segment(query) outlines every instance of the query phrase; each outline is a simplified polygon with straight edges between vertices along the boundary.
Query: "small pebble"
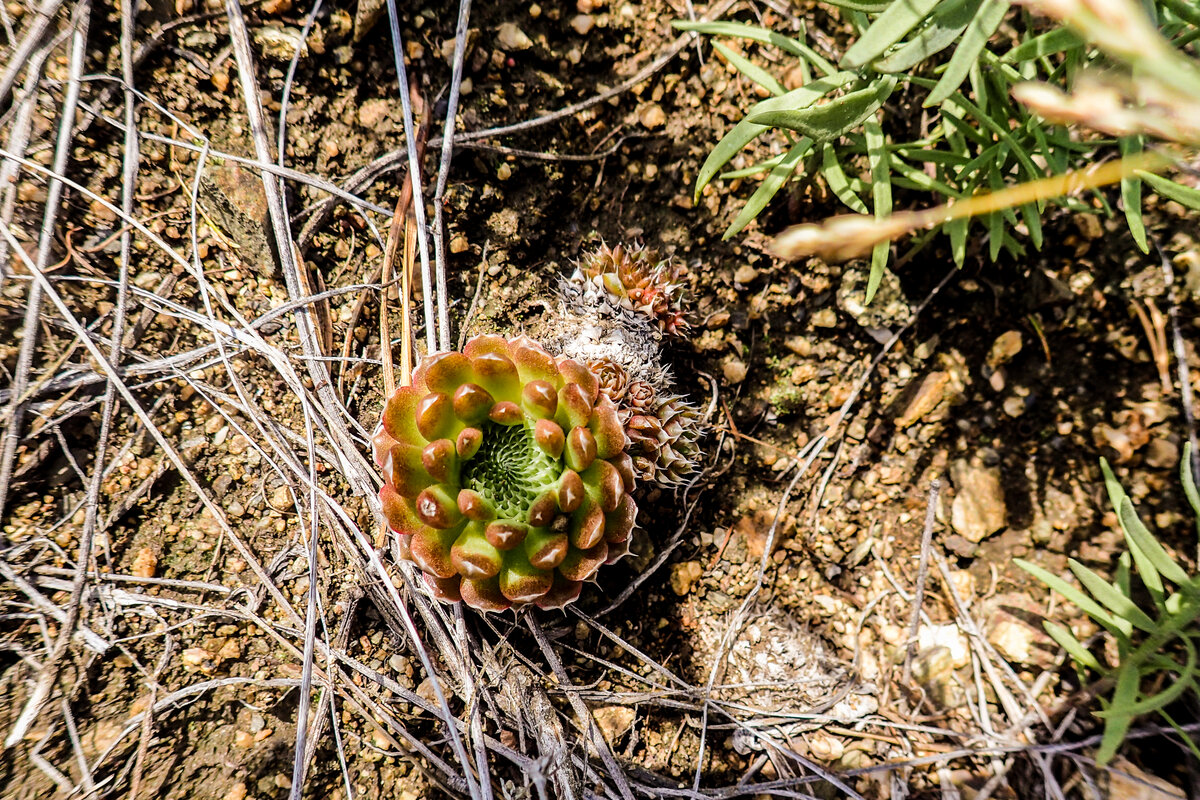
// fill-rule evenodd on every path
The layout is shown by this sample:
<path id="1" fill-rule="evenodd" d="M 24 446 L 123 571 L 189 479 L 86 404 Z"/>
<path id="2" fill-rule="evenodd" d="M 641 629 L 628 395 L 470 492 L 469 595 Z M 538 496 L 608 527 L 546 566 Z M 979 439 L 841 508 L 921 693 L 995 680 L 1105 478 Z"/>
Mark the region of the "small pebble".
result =
<path id="1" fill-rule="evenodd" d="M 642 106 L 638 112 L 638 120 L 646 129 L 655 129 L 663 126 L 666 121 L 666 115 L 661 106 L 656 103 L 649 103 Z"/>
<path id="2" fill-rule="evenodd" d="M 831 308 L 824 308 L 815 312 L 812 316 L 812 323 L 815 327 L 822 328 L 834 328 L 837 324 L 837 316 L 835 311 Z"/>
<path id="3" fill-rule="evenodd" d="M 746 378 L 748 371 L 748 367 L 745 362 L 735 357 L 731 357 L 723 363 L 723 373 L 726 381 L 731 384 L 736 384 L 740 383 Z"/>
<path id="4" fill-rule="evenodd" d="M 582 36 L 586 35 L 593 29 L 595 22 L 595 18 L 589 14 L 578 14 L 571 19 L 570 24 L 576 33 Z"/>
<path id="5" fill-rule="evenodd" d="M 502 48 L 506 50 L 521 51 L 533 47 L 533 41 L 515 24 L 511 22 L 505 22 L 498 27 L 497 39 Z"/>
<path id="6" fill-rule="evenodd" d="M 738 267 L 734 275 L 734 280 L 736 284 L 747 285 L 753 282 L 758 276 L 758 270 L 748 264 L 744 264 Z"/>
<path id="7" fill-rule="evenodd" d="M 696 582 L 702 576 L 702 566 L 697 560 L 673 564 L 670 577 L 670 585 L 673 592 L 679 596 L 686 596 L 691 590 Z"/>

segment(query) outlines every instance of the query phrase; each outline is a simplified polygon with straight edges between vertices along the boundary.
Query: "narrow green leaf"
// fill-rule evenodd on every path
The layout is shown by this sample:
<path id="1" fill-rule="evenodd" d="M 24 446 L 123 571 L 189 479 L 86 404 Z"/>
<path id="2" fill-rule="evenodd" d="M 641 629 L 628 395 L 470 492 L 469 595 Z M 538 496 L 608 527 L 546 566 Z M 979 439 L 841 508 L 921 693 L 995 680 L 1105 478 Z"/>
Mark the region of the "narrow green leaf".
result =
<path id="1" fill-rule="evenodd" d="M 1197 524 L 1200 525 L 1200 490 L 1198 490 L 1192 468 L 1192 447 L 1190 442 L 1184 442 L 1180 471 L 1185 495 L 1197 519 Z"/>
<path id="2" fill-rule="evenodd" d="M 1029 232 L 1030 240 L 1036 249 L 1041 249 L 1043 242 L 1043 232 L 1041 222 L 1041 215 L 1035 204 L 1031 202 L 1020 206 L 1021 215 Z"/>
<path id="3" fill-rule="evenodd" d="M 928 17 L 938 4 L 939 0 L 895 0 L 883 13 L 878 16 L 864 34 L 845 53 L 840 62 L 840 66 L 847 69 L 856 69 L 866 65 L 881 55 L 890 47 L 898 42 Z"/>
<path id="4" fill-rule="evenodd" d="M 1187 636 L 1179 638 L 1187 653 L 1187 661 L 1182 667 L 1174 662 L 1168 662 L 1169 666 L 1164 665 L 1157 668 L 1162 671 L 1180 672 L 1178 676 L 1161 692 L 1147 699 L 1124 705 L 1118 709 L 1115 702 L 1107 710 L 1094 713 L 1098 718 L 1108 719 L 1114 716 L 1126 715 L 1135 717 L 1162 709 L 1174 702 L 1186 691 L 1195 685 L 1196 649 Z"/>
<path id="5" fill-rule="evenodd" d="M 900 185 L 902 178 L 907 180 L 907 187 L 940 194 L 948 198 L 955 198 L 960 196 L 959 192 L 949 185 L 906 163 L 900 158 L 894 154 L 889 163 L 891 168 L 897 175 L 892 178 L 894 184 Z"/>
<path id="6" fill-rule="evenodd" d="M 965 262 L 965 253 L 967 236 L 970 220 L 966 218 L 960 218 L 947 223 L 943 226 L 950 238 L 952 257 L 957 267 L 961 268 Z"/>
<path id="7" fill-rule="evenodd" d="M 1175 201 L 1194 210 L 1200 210 L 1200 190 L 1184 186 L 1168 179 L 1148 172 L 1139 171 L 1135 173 L 1148 183 L 1159 195 Z"/>
<path id="8" fill-rule="evenodd" d="M 1135 175 L 1121 180 L 1121 199 L 1128 227 L 1136 245 L 1144 253 L 1149 253 L 1142 208 L 1142 180 Z M 1143 151 L 1143 141 L 1141 136 L 1126 136 L 1119 140 L 1121 156 L 1126 157 Z"/>
<path id="9" fill-rule="evenodd" d="M 1058 28 L 1026 40 L 1010 50 L 1000 59 L 1004 62 L 1016 63 L 1038 59 L 1054 54 L 1074 49 L 1082 49 L 1085 43 L 1084 39 L 1078 34 L 1067 28 Z"/>
<path id="10" fill-rule="evenodd" d="M 1118 618 L 1148 633 L 1152 633 L 1157 629 L 1154 621 L 1116 588 L 1087 567 L 1072 559 L 1069 562 L 1071 570 L 1094 598 L 1101 603 Z"/>
<path id="11" fill-rule="evenodd" d="M 863 201 L 850 187 L 850 181 L 837 158 L 834 146 L 827 141 L 822 147 L 822 162 L 821 171 L 827 185 L 840 200 L 853 211 L 863 215 L 868 214 L 869 210 Z"/>
<path id="12" fill-rule="evenodd" d="M 780 96 L 763 100 L 752 107 L 745 118 L 735 125 L 716 145 L 703 164 L 698 175 L 694 197 L 698 201 L 702 190 L 741 149 L 764 132 L 769 130 L 770 126 L 749 122 L 749 116 L 756 112 L 778 109 L 795 109 L 807 107 L 824 95 L 856 79 L 856 74 L 849 72 L 843 72 L 816 81 Z"/>
<path id="13" fill-rule="evenodd" d="M 1100 746 L 1095 759 L 1102 766 L 1112 759 L 1125 736 L 1133 720 L 1133 715 L 1119 714 L 1107 718 Z M 1136 701 L 1140 680 L 1140 675 L 1134 664 L 1123 664 L 1118 669 L 1116 687 L 1108 710 L 1126 708 Z"/>
<path id="14" fill-rule="evenodd" d="M 752 123 L 778 126 L 792 129 L 816 141 L 827 141 L 838 137 L 860 124 L 869 116 L 879 109 L 895 87 L 896 79 L 885 75 L 862 89 L 856 90 L 819 105 L 810 105 L 799 109 L 761 112 L 752 114 L 747 118 Z"/>
<path id="15" fill-rule="evenodd" d="M 926 107 L 938 105 L 953 94 L 966 77 L 970 68 L 976 61 L 1002 20 L 1010 5 L 1008 0 L 985 0 L 964 33 L 940 80 L 923 104 Z"/>
<path id="16" fill-rule="evenodd" d="M 713 42 L 713 47 L 737 69 L 749 79 L 778 97 L 783 95 L 787 92 L 782 85 L 768 72 L 747 59 L 727 46 L 719 42 Z"/>
<path id="17" fill-rule="evenodd" d="M 876 3 L 869 0 L 825 0 L 826 4 L 849 10 L 872 14 L 877 14 L 887 10 L 894 0 L 878 0 Z"/>
<path id="18" fill-rule="evenodd" d="M 1082 666 L 1102 673 L 1103 668 L 1097 660 L 1065 626 L 1047 620 L 1043 622 L 1043 627 L 1047 634 L 1066 651 L 1073 661 Z"/>
<path id="19" fill-rule="evenodd" d="M 872 68 L 880 72 L 905 72 L 931 56 L 940 52 L 955 43 L 977 11 L 982 0 L 952 0 L 938 4 L 931 17 L 930 24 L 895 52 L 873 63 Z"/>
<path id="20" fill-rule="evenodd" d="M 1075 605 L 1112 633 L 1127 639 L 1131 629 L 1128 623 L 1114 619 L 1110 613 L 1081 591 L 1063 579 L 1037 565 L 1022 559 L 1014 559 L 1014 563 Z"/>
<path id="21" fill-rule="evenodd" d="M 880 121 L 877 114 L 864 120 L 864 133 L 872 184 L 873 212 L 876 219 L 880 220 L 890 216 L 892 212 L 892 198 L 890 178 L 890 159 Z M 880 284 L 889 259 L 891 245 L 890 240 L 876 243 L 872 251 L 871 268 L 865 295 L 865 303 L 870 303 Z"/>
<path id="22" fill-rule="evenodd" d="M 812 149 L 813 141 L 805 136 L 791 148 L 784 159 L 772 170 L 752 195 L 723 235 L 723 240 L 727 240 L 745 228 L 762 210 L 791 176 L 804 157 Z"/>
<path id="23" fill-rule="evenodd" d="M 671 25 L 678 30 L 696 32 L 709 35 L 716 35 L 747 39 L 775 46 L 807 61 L 824 74 L 828 75 L 838 71 L 835 67 L 804 43 L 796 39 L 784 36 L 764 28 L 743 23 L 723 21 L 707 22 L 675 21 Z"/>
<path id="24" fill-rule="evenodd" d="M 1130 500 L 1126 497 L 1118 512 L 1121 523 L 1127 537 L 1145 554 L 1158 572 L 1172 582 L 1180 586 L 1188 585 L 1189 578 L 1185 570 L 1174 561 L 1137 515 Z"/>
<path id="25" fill-rule="evenodd" d="M 745 168 L 723 172 L 718 177 L 723 180 L 732 180 L 751 176 L 767 172 L 781 162 L 786 154 L 780 154 Z"/>

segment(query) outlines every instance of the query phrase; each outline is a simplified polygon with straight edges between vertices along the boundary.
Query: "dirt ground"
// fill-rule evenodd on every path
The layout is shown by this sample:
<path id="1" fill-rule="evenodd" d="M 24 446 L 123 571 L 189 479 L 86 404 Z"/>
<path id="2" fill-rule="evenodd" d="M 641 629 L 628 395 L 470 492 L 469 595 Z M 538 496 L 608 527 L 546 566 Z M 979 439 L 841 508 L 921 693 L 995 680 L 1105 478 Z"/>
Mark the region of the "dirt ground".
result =
<path id="1" fill-rule="evenodd" d="M 83 74 L 82 99 L 66 174 L 71 179 L 45 264 L 56 293 L 105 356 L 119 315 L 126 332 L 120 374 L 145 416 L 118 397 L 110 432 L 102 421 L 106 375 L 56 305 L 44 300 L 26 365 L 31 269 L 13 258 L 0 285 L 0 395 L 13 461 L 0 515 L 0 729 L 8 734 L 49 672 L 48 702 L 0 757 L 0 797 L 286 798 L 292 788 L 298 713 L 320 718 L 302 793 L 309 798 L 467 796 L 453 742 L 436 713 L 444 692 L 455 715 L 480 725 L 495 797 L 562 796 L 546 737 L 566 742 L 582 796 L 622 796 L 603 748 L 579 730 L 582 701 L 637 796 L 1039 797 L 1053 786 L 1072 797 L 1173 797 L 1197 772 L 1174 741 L 1134 737 L 1111 774 L 1089 761 L 1098 709 L 1039 622 L 1057 618 L 1086 638 L 1089 622 L 1012 565 L 1020 556 L 1062 573 L 1070 556 L 1108 575 L 1122 547 L 1097 460 L 1106 455 L 1143 515 L 1182 562 L 1195 569 L 1194 531 L 1176 474 L 1186 430 L 1171 320 L 1194 378 L 1200 268 L 1194 220 L 1175 204 L 1147 198 L 1148 220 L 1177 281 L 1168 288 L 1159 252 L 1143 255 L 1097 194 L 1095 216 L 1048 210 L 1044 250 L 991 264 L 982 225 L 961 270 L 938 238 L 899 266 L 870 308 L 861 306 L 866 264 L 782 263 L 766 252 L 772 233 L 840 211 L 834 199 L 808 182 L 795 183 L 743 236 L 720 238 L 754 181 L 716 181 L 693 203 L 694 178 L 709 149 L 759 95 L 730 65 L 669 27 L 690 14 L 684 2 L 475 3 L 457 130 L 469 134 L 540 117 L 618 86 L 676 46 L 678 54 L 633 87 L 546 124 L 458 143 L 444 200 L 451 319 L 457 335 L 531 328 L 575 257 L 602 242 L 642 242 L 685 264 L 693 331 L 669 352 L 679 386 L 708 416 L 704 477 L 686 491 L 645 495 L 632 557 L 604 569 L 571 612 L 525 616 L 413 615 L 440 677 L 431 679 L 422 653 L 342 532 L 356 528 L 373 541 L 379 526 L 322 417 L 273 240 L 259 171 L 219 154 L 255 158 L 224 8 L 154 3 L 139 16 L 134 42 L 150 48 L 134 70 L 140 138 L 127 312 L 120 313 L 122 113 L 119 10 L 91 5 Z M 321 4 L 290 85 L 284 165 L 324 183 L 284 181 L 309 293 L 338 289 L 319 306 L 317 338 L 360 453 L 381 409 L 380 294 L 388 293 L 393 338 L 399 329 L 396 292 L 377 289 L 387 229 L 405 177 L 404 129 L 386 13 L 372 26 L 366 9 L 341 0 Z M 66 36 L 46 63 L 9 229 L 35 262 L 70 64 Z M 435 117 L 424 167 L 427 200 L 435 183 L 456 16 L 446 3 L 400 3 L 409 76 Z M 289 63 L 310 9 L 272 0 L 244 7 L 272 144 Z M 307 475 L 344 515 L 319 514 L 319 677 L 335 672 L 320 645 L 345 654 L 334 679 L 300 704 L 309 577 Z M 831 58 L 844 27 L 828 7 L 735 3 L 725 16 L 792 31 L 803 21 L 816 48 Z M 937 484 L 919 640 L 907 649 L 925 520 Z M 73 603 L 94 639 L 58 637 Z M 448 631 L 475 674 L 458 674 L 436 630 Z M 85 530 L 94 527 L 87 578 L 73 587 Z M 545 703 L 540 724 L 520 726 L 522 700 Z M 94 526 L 86 502 L 105 441 Z M 332 183 L 372 206 L 326 203 Z M 21 31 L 34 10 L 12 1 L 7 13 Z M 412 594 L 393 563 L 385 564 L 402 598 Z M 4 136 L 19 125 L 20 81 Z M 472 694 L 474 683 L 495 691 L 495 708 Z M 746 51 L 766 68 L 787 69 L 753 47 Z M 1120 787 L 1161 780 L 1153 795 Z M 70 6 L 51 26 L 65 34 Z"/>

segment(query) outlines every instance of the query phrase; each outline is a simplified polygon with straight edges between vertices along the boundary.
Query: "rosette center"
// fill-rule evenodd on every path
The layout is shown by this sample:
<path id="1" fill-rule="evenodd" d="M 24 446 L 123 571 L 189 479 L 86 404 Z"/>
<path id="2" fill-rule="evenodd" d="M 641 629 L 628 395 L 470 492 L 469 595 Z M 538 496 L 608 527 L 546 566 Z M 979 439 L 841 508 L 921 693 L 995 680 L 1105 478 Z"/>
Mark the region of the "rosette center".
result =
<path id="1" fill-rule="evenodd" d="M 524 424 L 509 426 L 488 422 L 483 425 L 483 441 L 477 453 L 462 466 L 462 487 L 478 493 L 492 504 L 501 518 L 524 519 L 530 506 L 544 490 L 555 485 L 563 470 L 561 459 L 551 458 L 536 446 L 532 428 Z"/>

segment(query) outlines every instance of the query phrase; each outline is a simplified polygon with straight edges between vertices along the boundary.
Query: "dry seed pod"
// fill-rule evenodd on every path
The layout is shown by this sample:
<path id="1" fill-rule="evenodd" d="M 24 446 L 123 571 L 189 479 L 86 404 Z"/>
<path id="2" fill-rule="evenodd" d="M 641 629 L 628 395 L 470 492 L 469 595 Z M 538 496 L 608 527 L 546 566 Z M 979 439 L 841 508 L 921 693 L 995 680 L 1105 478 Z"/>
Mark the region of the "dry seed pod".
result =
<path id="1" fill-rule="evenodd" d="M 600 566 L 624 555 L 637 512 L 631 497 L 634 473 L 617 410 L 588 369 L 569 359 L 555 359 L 533 340 L 487 335 L 474 338 L 459 352 L 442 352 L 425 359 L 413 374 L 412 385 L 400 388 L 388 401 L 373 439 L 374 455 L 386 481 L 379 494 L 388 526 L 400 539 L 401 549 L 420 568 L 433 595 L 446 602 L 463 601 L 479 610 L 496 611 L 531 603 L 544 607 L 561 607 L 573 601 Z"/>

